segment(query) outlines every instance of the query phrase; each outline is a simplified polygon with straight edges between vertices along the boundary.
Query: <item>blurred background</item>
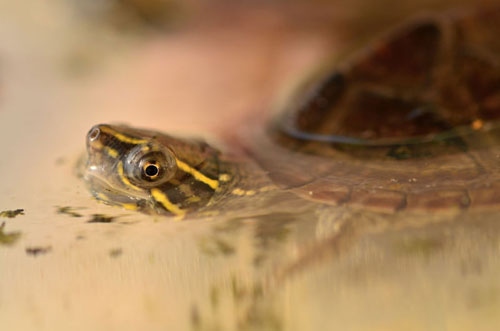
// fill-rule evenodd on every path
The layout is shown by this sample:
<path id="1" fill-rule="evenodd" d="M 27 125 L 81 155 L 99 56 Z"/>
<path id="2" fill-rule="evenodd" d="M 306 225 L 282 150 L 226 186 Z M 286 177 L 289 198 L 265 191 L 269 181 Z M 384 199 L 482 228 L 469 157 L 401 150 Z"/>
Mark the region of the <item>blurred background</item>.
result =
<path id="1" fill-rule="evenodd" d="M 239 127 L 248 117 L 265 124 L 285 96 L 310 73 L 347 56 L 352 51 L 406 18 L 448 8 L 488 5 L 495 1 L 297 0 L 94 0 L 12 1 L 0 0 L 0 165 L 0 210 L 25 209 L 25 215 L 0 221 L 5 223 L 0 232 L 0 328 L 11 330 L 330 330 L 494 330 L 499 328 L 500 290 L 498 283 L 500 242 L 490 226 L 483 231 L 465 223 L 451 230 L 438 224 L 435 228 L 374 236 L 358 241 L 334 264 L 312 268 L 279 285 L 262 285 L 263 270 L 253 262 L 264 255 L 278 265 L 301 255 L 302 244 L 322 239 L 336 226 L 328 219 L 275 220 L 275 226 L 249 222 L 237 226 L 184 223 L 128 213 L 95 203 L 75 174 L 75 163 L 85 149 L 85 135 L 94 123 L 122 123 L 215 140 L 222 131 Z M 97 212 L 117 217 L 111 224 L 88 223 Z"/>

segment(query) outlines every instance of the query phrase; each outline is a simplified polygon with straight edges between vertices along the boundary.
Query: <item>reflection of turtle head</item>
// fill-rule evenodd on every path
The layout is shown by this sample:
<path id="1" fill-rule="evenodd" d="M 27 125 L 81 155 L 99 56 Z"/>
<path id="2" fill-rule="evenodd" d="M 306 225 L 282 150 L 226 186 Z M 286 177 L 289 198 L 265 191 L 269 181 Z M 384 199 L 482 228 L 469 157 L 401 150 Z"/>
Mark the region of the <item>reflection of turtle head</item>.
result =
<path id="1" fill-rule="evenodd" d="M 151 131 L 134 129 L 124 126 L 96 125 L 87 134 L 87 151 L 88 155 L 85 173 L 85 178 L 94 196 L 98 199 L 109 204 L 122 206 L 129 209 L 163 213 L 167 212 L 181 215 L 191 209 L 198 208 L 206 204 L 218 187 L 218 163 L 217 152 L 206 144 L 198 141 L 189 141 L 178 139 Z"/>

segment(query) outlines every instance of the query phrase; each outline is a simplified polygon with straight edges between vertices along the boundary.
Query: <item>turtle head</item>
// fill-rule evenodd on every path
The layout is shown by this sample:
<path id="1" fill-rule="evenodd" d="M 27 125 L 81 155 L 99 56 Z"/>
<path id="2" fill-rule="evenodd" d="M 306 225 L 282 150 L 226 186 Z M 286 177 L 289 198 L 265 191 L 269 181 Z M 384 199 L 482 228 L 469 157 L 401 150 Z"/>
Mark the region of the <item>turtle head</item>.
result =
<path id="1" fill-rule="evenodd" d="M 87 160 L 84 173 L 84 178 L 95 198 L 109 204 L 150 213 L 173 214 L 182 215 L 191 210 L 200 208 L 208 202 L 219 186 L 219 169 L 218 152 L 203 141 L 179 139 L 150 130 L 133 129 L 127 126 L 98 124 L 92 127 L 87 135 Z"/>

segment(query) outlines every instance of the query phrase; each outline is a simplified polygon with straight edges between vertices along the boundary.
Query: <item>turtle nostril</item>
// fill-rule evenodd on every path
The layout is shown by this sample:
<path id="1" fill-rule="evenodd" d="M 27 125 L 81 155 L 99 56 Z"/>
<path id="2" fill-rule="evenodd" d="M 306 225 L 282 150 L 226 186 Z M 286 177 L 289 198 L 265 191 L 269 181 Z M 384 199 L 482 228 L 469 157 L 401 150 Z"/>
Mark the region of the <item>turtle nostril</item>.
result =
<path id="1" fill-rule="evenodd" d="M 100 135 L 100 129 L 98 128 L 93 128 L 88 134 L 88 139 L 91 141 L 95 141 Z"/>

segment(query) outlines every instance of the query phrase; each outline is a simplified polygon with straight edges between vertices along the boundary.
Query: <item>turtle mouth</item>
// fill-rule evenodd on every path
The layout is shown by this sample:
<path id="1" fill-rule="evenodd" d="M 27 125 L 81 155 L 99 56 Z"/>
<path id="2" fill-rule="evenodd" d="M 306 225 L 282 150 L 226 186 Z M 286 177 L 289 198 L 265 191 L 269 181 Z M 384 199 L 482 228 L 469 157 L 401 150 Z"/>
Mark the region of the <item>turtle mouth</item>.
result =
<path id="1" fill-rule="evenodd" d="M 85 168 L 82 176 L 86 183 L 89 190 L 95 198 L 107 204 L 121 206 L 130 209 L 137 209 L 133 207 L 144 207 L 148 205 L 151 200 L 151 197 L 148 191 L 143 190 L 139 191 L 133 191 L 124 186 L 113 176 L 104 176 L 101 172 L 103 171 L 97 166 L 92 164 L 88 164 Z"/>

